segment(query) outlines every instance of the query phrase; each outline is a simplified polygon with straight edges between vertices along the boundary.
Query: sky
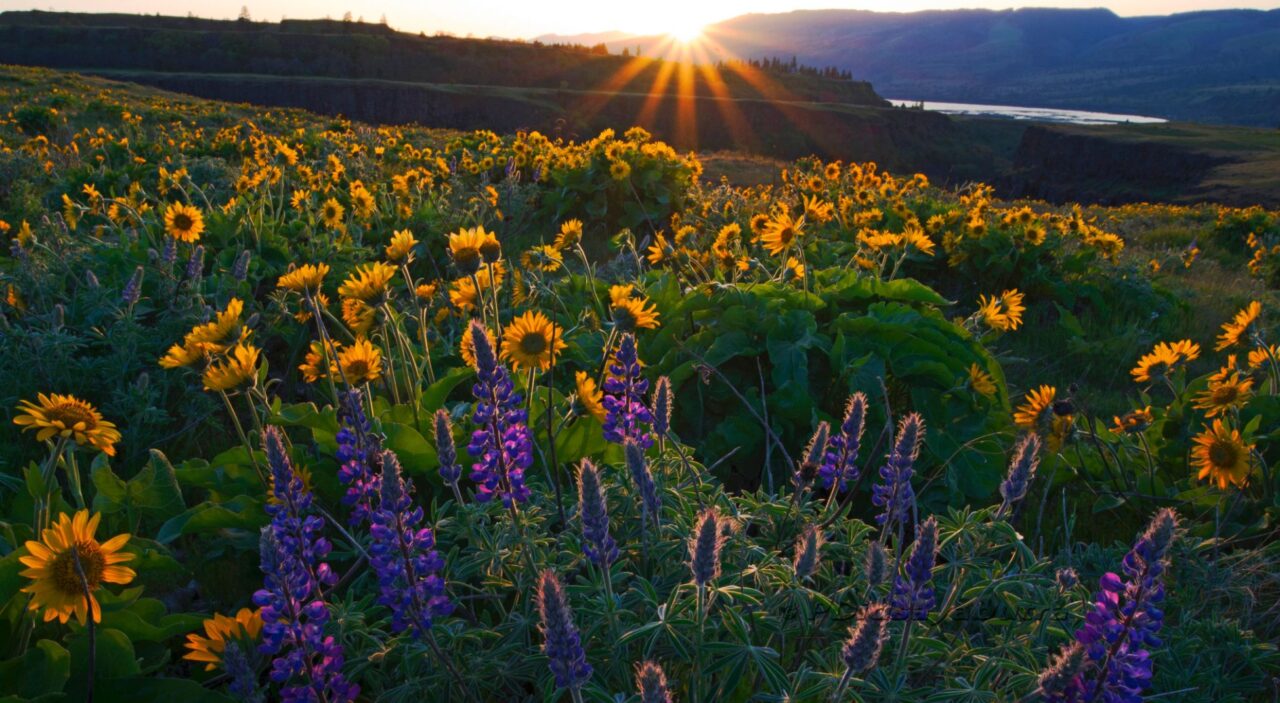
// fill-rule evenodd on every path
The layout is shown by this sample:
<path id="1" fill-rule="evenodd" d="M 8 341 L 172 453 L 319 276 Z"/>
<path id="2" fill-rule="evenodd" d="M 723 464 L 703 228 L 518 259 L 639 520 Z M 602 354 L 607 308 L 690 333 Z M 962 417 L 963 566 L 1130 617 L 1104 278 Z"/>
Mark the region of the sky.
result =
<path id="1" fill-rule="evenodd" d="M 865 0 L 850 2 L 835 0 L 644 0 L 638 3 L 609 0 L 129 0 L 0 0 L 0 10 L 38 9 L 89 12 L 126 12 L 228 19 L 237 17 L 242 6 L 247 6 L 253 19 L 275 21 L 285 18 L 341 17 L 347 12 L 375 23 L 385 15 L 390 25 L 401 31 L 447 32 L 462 36 L 529 38 L 549 33 L 570 34 L 617 30 L 640 34 L 672 33 L 691 36 L 701 26 L 749 12 L 784 12 L 792 10 L 841 8 L 886 11 L 975 8 L 1005 9 L 1013 7 L 1108 7 L 1121 16 L 1159 15 L 1196 10 L 1249 7 L 1264 9 L 1277 8 L 1279 0 L 1061 0 L 1006 2 L 999 0 Z"/>

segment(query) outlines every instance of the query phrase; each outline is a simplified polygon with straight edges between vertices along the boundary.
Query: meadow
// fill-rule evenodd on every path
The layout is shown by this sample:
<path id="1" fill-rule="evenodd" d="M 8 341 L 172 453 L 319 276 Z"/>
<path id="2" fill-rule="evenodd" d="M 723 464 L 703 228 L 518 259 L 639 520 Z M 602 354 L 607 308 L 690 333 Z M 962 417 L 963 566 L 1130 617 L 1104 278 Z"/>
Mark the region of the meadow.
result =
<path id="1" fill-rule="evenodd" d="M 999 200 L 984 184 L 949 190 L 866 163 L 709 157 L 679 152 L 636 127 L 576 142 L 543 136 L 393 127 L 197 99 L 52 70 L 0 67 L 0 418 L 0 701 L 376 701 L 1273 701 L 1280 678 L 1278 488 L 1280 213 L 1257 207 L 1134 205 L 1107 207 Z"/>

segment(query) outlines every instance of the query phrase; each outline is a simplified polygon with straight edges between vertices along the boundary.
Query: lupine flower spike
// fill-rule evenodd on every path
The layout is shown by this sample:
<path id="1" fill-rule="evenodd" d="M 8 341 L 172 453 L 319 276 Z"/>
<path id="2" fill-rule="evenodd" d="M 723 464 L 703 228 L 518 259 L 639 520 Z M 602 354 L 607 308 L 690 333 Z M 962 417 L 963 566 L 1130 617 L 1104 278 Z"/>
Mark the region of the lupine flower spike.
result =
<path id="1" fill-rule="evenodd" d="M 820 553 L 823 542 L 822 531 L 815 525 L 809 525 L 801 534 L 797 540 L 795 556 L 793 562 L 793 571 L 798 581 L 804 581 L 813 575 L 817 570 L 820 560 Z"/>
<path id="2" fill-rule="evenodd" d="M 997 515 L 1002 516 L 1009 516 L 1025 496 L 1030 482 L 1034 477 L 1039 460 L 1040 440 L 1037 434 L 1029 433 L 1015 447 L 1014 454 L 1007 477 L 999 486 L 1003 501 Z"/>
<path id="3" fill-rule="evenodd" d="M 378 581 L 380 594 L 378 602 L 391 610 L 392 617 L 391 628 L 397 633 L 407 631 L 416 638 L 425 638 L 429 633 L 434 619 L 447 616 L 454 608 L 445 593 L 445 584 L 439 573 L 445 564 L 435 549 L 434 536 L 429 528 L 420 526 L 423 519 L 423 508 L 414 504 L 409 494 L 410 486 L 402 478 L 400 464 L 394 452 L 384 451 L 379 458 L 382 468 L 380 506 L 371 519 L 370 532 L 372 542 L 369 549 L 370 563 Z"/>
<path id="4" fill-rule="evenodd" d="M 649 385 L 648 380 L 642 377 L 634 335 L 627 334 L 622 337 L 614 362 L 609 365 L 609 375 L 603 383 L 604 397 L 602 401 L 607 416 L 603 425 L 605 440 L 616 443 L 622 443 L 629 438 L 646 450 L 652 445 L 653 438 L 648 429 L 654 422 L 653 414 L 643 401 Z"/>
<path id="5" fill-rule="evenodd" d="M 636 673 L 637 688 L 640 695 L 640 703 L 673 703 L 673 699 L 669 691 L 665 674 L 660 666 L 652 661 L 646 661 L 637 666 Z"/>
<path id="6" fill-rule="evenodd" d="M 505 368 L 499 364 L 483 327 L 473 320 L 469 330 L 475 355 L 478 381 L 472 388 L 477 401 L 473 422 L 477 425 L 467 451 L 478 460 L 472 465 L 471 479 L 477 483 L 476 500 L 484 503 L 497 496 L 508 509 L 529 498 L 530 492 L 524 481 L 525 471 L 532 465 L 532 437 L 526 422 L 527 417 L 522 405 L 522 397 L 517 393 Z"/>
<path id="7" fill-rule="evenodd" d="M 641 497 L 642 518 L 647 522 L 651 521 L 656 530 L 660 521 L 661 500 L 653 477 L 644 454 L 644 449 L 641 445 L 628 438 L 624 443 L 624 454 L 628 470 L 632 478 L 634 487 Z"/>
<path id="8" fill-rule="evenodd" d="M 615 542 L 609 533 L 609 521 L 605 496 L 598 470 L 589 460 L 584 459 L 579 471 L 579 508 L 583 534 L 583 548 L 587 557 L 607 573 L 610 566 L 618 557 L 619 553 Z"/>
<path id="9" fill-rule="evenodd" d="M 339 463 L 338 478 L 348 488 L 341 502 L 351 507 L 350 524 L 359 525 L 367 521 L 372 514 L 378 498 L 380 477 L 373 467 L 373 461 L 380 451 L 380 440 L 372 433 L 370 424 L 364 411 L 362 390 L 352 389 L 341 394 L 338 410 L 338 418 L 341 427 L 336 436 L 338 447 L 336 457 Z"/>
<path id="10" fill-rule="evenodd" d="M 884 534 L 889 534 L 896 526 L 899 537 L 910 510 L 914 507 L 915 496 L 911 481 L 913 473 L 913 467 L 924 432 L 924 421 L 918 413 L 912 413 L 905 417 L 900 424 L 896 441 L 884 465 L 880 470 L 880 475 L 884 482 L 873 487 L 872 503 L 883 510 L 875 519 L 885 528 Z M 896 547 L 901 552 L 900 544 Z"/>
<path id="11" fill-rule="evenodd" d="M 849 638 L 842 647 L 841 658 L 845 665 L 845 670 L 831 699 L 835 701 L 840 701 L 851 679 L 855 675 L 874 668 L 877 664 L 887 635 L 889 619 L 888 606 L 878 603 L 874 603 L 862 607 L 857 615 L 857 625 L 849 628 Z"/>
<path id="12" fill-rule="evenodd" d="M 860 392 L 852 395 L 847 404 L 844 417 L 838 431 L 832 435 L 827 444 L 827 450 L 819 470 L 819 476 L 824 489 L 831 489 L 833 485 L 838 485 L 838 491 L 843 492 L 860 477 L 857 462 L 861 438 L 864 430 L 867 400 L 865 395 Z"/>
<path id="13" fill-rule="evenodd" d="M 904 569 L 905 573 L 896 576 L 891 601 L 893 618 L 897 620 L 923 620 L 935 604 L 935 596 L 930 584 L 935 563 L 938 543 L 938 528 L 936 518 L 931 517 L 918 527 L 916 538 L 912 551 Z"/>
<path id="14" fill-rule="evenodd" d="M 719 524 L 721 520 L 715 508 L 711 507 L 702 511 L 689 545 L 690 563 L 694 582 L 701 589 L 720 575 L 720 559 L 724 538 Z"/>
<path id="15" fill-rule="evenodd" d="M 569 690 L 576 702 L 581 699 L 580 689 L 591 676 L 592 668 L 587 662 L 563 587 L 553 570 L 547 569 L 540 574 L 537 596 L 537 600 L 544 640 L 543 650 L 547 657 L 558 687 Z"/>
<path id="16" fill-rule="evenodd" d="M 795 491 L 793 499 L 797 504 L 803 497 L 808 488 L 817 477 L 826 452 L 830 430 L 829 424 L 824 421 L 818 424 L 802 457 L 799 466 L 793 476 L 793 486 Z"/>
<path id="17" fill-rule="evenodd" d="M 462 473 L 462 468 L 458 461 L 456 448 L 453 437 L 452 425 L 448 411 L 439 408 L 434 415 L 434 435 L 436 444 L 437 454 L 440 464 L 439 472 L 444 482 L 451 487 L 456 499 L 460 505 L 463 501 L 460 488 L 458 483 Z"/>

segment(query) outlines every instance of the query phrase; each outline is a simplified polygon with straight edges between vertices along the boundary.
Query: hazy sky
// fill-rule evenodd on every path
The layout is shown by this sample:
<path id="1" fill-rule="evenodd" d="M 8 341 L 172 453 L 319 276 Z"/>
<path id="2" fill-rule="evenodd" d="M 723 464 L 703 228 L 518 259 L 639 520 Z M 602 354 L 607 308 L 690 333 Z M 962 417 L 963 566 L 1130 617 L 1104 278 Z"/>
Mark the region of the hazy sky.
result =
<path id="1" fill-rule="evenodd" d="M 1246 7 L 1269 9 L 1277 7 L 1278 0 L 1039 0 L 1004 2 L 1000 0 L 867 0 L 849 2 L 838 0 L 648 0 L 621 2 L 607 0 L 157 0 L 0 0 L 0 9 L 48 9 L 95 12 L 126 12 L 177 15 L 193 14 L 211 18 L 234 18 L 245 4 L 254 19 L 276 21 L 282 18 L 340 17 L 347 11 L 375 23 L 384 13 L 392 27 L 402 30 L 526 38 L 548 33 L 573 34 L 617 29 L 641 34 L 673 32 L 686 34 L 703 25 L 749 12 L 783 12 L 795 9 L 843 8 L 904 11 L 979 7 L 997 9 L 1031 6 L 1076 7 L 1108 6 L 1119 15 L 1154 15 L 1195 10 Z"/>

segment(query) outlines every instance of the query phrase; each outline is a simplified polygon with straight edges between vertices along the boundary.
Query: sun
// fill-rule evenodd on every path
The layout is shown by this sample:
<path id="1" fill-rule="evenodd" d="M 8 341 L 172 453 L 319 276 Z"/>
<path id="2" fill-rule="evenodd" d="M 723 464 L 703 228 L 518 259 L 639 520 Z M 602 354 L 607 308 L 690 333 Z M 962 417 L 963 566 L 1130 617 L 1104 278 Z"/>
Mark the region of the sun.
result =
<path id="1" fill-rule="evenodd" d="M 668 29 L 667 33 L 671 38 L 680 43 L 690 43 L 695 41 L 701 37 L 704 29 L 703 25 L 689 21 L 688 23 L 678 24 Z"/>

